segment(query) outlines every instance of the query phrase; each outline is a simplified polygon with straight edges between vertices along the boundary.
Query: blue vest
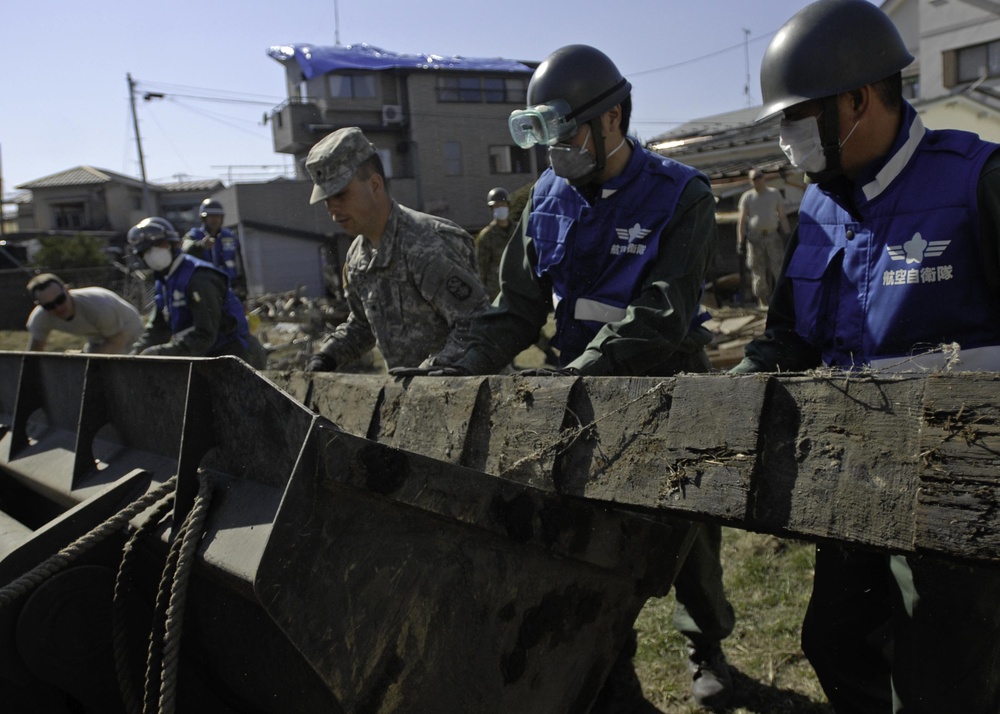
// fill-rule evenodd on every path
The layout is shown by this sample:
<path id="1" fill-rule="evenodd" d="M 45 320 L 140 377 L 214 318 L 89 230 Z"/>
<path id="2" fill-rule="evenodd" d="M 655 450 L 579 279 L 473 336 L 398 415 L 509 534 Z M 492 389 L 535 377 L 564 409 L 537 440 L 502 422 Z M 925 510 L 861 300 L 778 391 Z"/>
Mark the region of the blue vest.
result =
<path id="1" fill-rule="evenodd" d="M 155 305 L 160 312 L 166 310 L 172 334 L 176 334 L 193 326 L 193 315 L 187 303 L 187 287 L 194 272 L 198 267 L 215 271 L 225 276 L 225 273 L 206 261 L 200 260 L 189 255 L 183 255 L 183 259 L 177 267 L 165 280 L 157 279 L 155 285 Z M 236 322 L 237 328 L 235 332 L 226 334 L 220 329 L 215 342 L 205 356 L 212 356 L 219 353 L 222 348 L 236 340 L 246 347 L 249 328 L 243 308 L 239 300 L 228 286 L 227 277 L 227 288 L 223 303 L 223 311 L 232 317 Z"/>
<path id="2" fill-rule="evenodd" d="M 800 206 L 798 241 L 785 273 L 792 283 L 798 335 L 821 350 L 826 364 L 839 367 L 862 366 L 877 357 L 904 356 L 926 351 L 943 343 L 958 342 L 964 349 L 1000 344 L 1000 298 L 984 277 L 980 245 L 977 188 L 982 167 L 997 146 L 967 132 L 926 130 L 910 107 L 891 158 L 869 184 L 855 184 L 853 214 L 837 196 L 810 185 Z"/>
<path id="3" fill-rule="evenodd" d="M 207 260 L 226 273 L 231 281 L 239 276 L 238 253 L 238 239 L 228 228 L 221 228 L 213 243 L 209 256 L 203 256 L 202 259 Z M 198 241 L 204 239 L 208 234 L 204 227 L 197 227 L 190 230 L 188 234 L 192 240 Z"/>
<path id="4" fill-rule="evenodd" d="M 560 350 L 560 363 L 568 364 L 582 353 L 604 324 L 624 319 L 627 306 L 640 294 L 643 283 L 656 260 L 665 228 L 673 216 L 680 196 L 687 183 L 693 179 L 706 180 L 696 170 L 652 153 L 636 144 L 631 159 L 622 174 L 601 187 L 618 189 L 609 196 L 600 198 L 592 205 L 564 179 L 555 175 L 551 168 L 542 173 L 534 188 L 527 230 L 537 253 L 536 275 L 551 280 L 555 310 L 556 333 L 551 342 Z"/>

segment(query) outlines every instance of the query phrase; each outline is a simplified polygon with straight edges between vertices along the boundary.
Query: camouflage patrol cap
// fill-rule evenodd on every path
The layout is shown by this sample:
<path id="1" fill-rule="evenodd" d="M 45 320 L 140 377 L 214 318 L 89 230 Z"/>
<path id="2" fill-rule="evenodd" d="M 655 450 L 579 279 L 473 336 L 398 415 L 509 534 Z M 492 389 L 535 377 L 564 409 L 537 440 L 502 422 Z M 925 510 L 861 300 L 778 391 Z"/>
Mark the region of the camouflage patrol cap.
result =
<path id="1" fill-rule="evenodd" d="M 306 167 L 315 185 L 309 203 L 314 204 L 340 192 L 348 185 L 359 165 L 376 153 L 376 149 L 358 127 L 346 127 L 332 132 L 311 148 L 306 160 Z"/>

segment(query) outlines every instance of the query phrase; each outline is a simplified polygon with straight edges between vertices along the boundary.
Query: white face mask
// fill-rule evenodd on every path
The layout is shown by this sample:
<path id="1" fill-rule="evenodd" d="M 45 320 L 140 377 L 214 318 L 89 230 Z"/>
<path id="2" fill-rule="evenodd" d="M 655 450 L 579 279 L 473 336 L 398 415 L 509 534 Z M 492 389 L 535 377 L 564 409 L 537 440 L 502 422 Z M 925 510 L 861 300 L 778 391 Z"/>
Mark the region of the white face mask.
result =
<path id="1" fill-rule="evenodd" d="M 169 248 L 159 247 L 151 247 L 145 251 L 142 255 L 143 260 L 149 268 L 156 272 L 162 272 L 168 268 L 173 260 L 173 254 Z"/>
<path id="2" fill-rule="evenodd" d="M 814 173 L 819 172 L 826 168 L 826 157 L 823 150 L 819 132 L 817 117 L 807 117 L 799 120 L 792 120 L 782 119 L 779 128 L 779 146 L 792 164 L 798 168 L 808 173 Z"/>
<path id="3" fill-rule="evenodd" d="M 497 207 L 493 208 L 493 216 L 495 220 L 502 221 L 509 219 L 509 207 Z"/>
<path id="4" fill-rule="evenodd" d="M 779 128 L 779 146 L 792 164 L 807 173 L 818 173 L 826 169 L 826 158 L 820 137 L 818 121 L 819 116 L 793 120 L 782 119 Z M 844 146 L 858 126 L 857 121 L 844 140 L 839 143 L 840 148 Z"/>

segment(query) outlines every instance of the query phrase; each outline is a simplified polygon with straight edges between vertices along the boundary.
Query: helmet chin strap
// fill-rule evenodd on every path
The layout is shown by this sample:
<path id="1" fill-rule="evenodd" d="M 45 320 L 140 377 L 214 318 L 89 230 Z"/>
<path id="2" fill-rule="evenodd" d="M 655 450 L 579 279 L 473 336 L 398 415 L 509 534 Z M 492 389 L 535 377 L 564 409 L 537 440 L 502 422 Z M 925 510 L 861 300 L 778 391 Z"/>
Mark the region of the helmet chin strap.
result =
<path id="1" fill-rule="evenodd" d="M 839 112 L 836 95 L 823 98 L 823 107 L 820 119 L 821 123 L 821 137 L 823 141 L 822 146 L 826 160 L 826 167 L 818 172 L 806 172 L 811 181 L 818 184 L 830 181 L 842 175 L 843 171 L 841 160 L 841 143 L 839 139 Z"/>
<path id="2" fill-rule="evenodd" d="M 593 139 L 596 153 L 594 169 L 586 176 L 570 182 L 570 184 L 579 188 L 590 186 L 597 188 L 600 184 L 599 177 L 603 172 L 606 165 L 607 157 L 604 138 L 602 134 L 602 129 L 600 121 L 600 116 L 598 116 L 588 122 L 591 129 L 591 135 Z"/>

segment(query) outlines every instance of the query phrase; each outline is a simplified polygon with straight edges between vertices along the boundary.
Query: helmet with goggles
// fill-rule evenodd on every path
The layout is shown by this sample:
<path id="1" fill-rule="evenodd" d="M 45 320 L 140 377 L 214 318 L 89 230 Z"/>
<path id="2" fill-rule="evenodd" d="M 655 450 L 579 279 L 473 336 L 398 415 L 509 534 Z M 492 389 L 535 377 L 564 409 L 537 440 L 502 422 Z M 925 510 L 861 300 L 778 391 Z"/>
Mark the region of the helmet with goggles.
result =
<path id="1" fill-rule="evenodd" d="M 520 147 L 527 148 L 535 144 L 552 145 L 565 141 L 574 135 L 579 127 L 600 116 L 622 102 L 630 95 L 631 87 L 611 60 L 601 51 L 586 45 L 570 45 L 554 51 L 536 69 L 528 85 L 526 109 L 513 111 L 509 119 L 509 126 L 513 140 Z"/>
<path id="2" fill-rule="evenodd" d="M 168 241 L 172 243 L 180 243 L 179 235 L 170 222 L 160 217 L 149 217 L 141 221 L 129 230 L 127 240 L 133 254 L 141 256 L 147 249 L 163 241 Z"/>

